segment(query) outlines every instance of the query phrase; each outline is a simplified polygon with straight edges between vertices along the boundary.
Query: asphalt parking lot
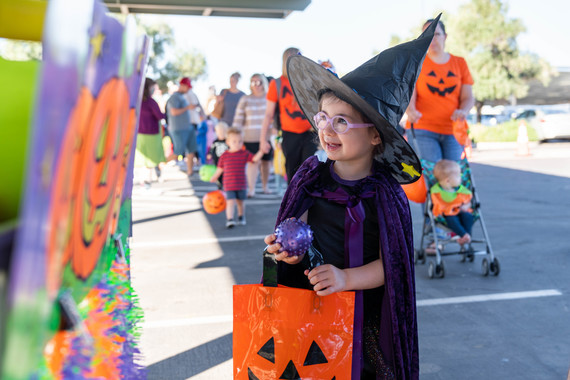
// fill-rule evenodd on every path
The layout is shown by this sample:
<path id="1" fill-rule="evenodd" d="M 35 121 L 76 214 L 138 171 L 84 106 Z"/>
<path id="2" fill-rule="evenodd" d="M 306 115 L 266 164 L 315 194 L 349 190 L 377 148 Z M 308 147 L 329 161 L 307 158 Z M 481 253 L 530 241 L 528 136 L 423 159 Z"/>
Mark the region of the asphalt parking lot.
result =
<path id="1" fill-rule="evenodd" d="M 570 285 L 569 276 L 570 242 L 570 142 L 531 145 L 531 156 L 517 157 L 514 145 L 480 145 L 471 158 L 472 172 L 481 201 L 483 215 L 494 253 L 500 259 L 501 271 L 499 276 L 481 276 L 481 257 L 463 264 L 457 256 L 445 257 L 446 270 L 444 279 L 429 279 L 426 265 L 416 265 L 421 379 L 561 379 L 566 378 L 570 364 Z M 199 198 L 215 187 L 195 178 L 189 183 L 185 175 L 174 168 L 165 171 L 165 182 L 154 184 L 149 190 L 136 186 L 133 192 L 132 282 L 145 314 L 141 344 L 149 379 L 232 379 L 232 285 L 259 282 L 261 270 L 262 237 L 272 231 L 280 199 L 278 195 L 258 195 L 247 203 L 246 213 L 248 224 L 227 231 L 224 216 L 204 214 Z M 422 219 L 420 205 L 412 204 L 416 241 L 419 241 Z"/>

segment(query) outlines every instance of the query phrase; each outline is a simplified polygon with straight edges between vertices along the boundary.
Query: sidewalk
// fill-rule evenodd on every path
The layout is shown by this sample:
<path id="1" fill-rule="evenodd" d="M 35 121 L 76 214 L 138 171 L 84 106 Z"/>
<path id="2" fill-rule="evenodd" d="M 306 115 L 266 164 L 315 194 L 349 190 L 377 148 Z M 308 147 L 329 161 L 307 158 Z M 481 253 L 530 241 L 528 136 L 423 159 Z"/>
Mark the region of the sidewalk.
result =
<path id="1" fill-rule="evenodd" d="M 216 189 L 216 185 L 199 181 L 198 174 L 194 173 L 190 185 L 186 175 L 175 167 L 167 167 L 164 171 L 164 183 L 153 183 L 149 190 L 137 185 L 133 190 L 133 208 L 132 281 L 145 314 L 142 339 L 142 348 L 150 379 L 232 379 L 232 285 L 259 282 L 261 267 L 261 253 L 264 247 L 263 237 L 272 231 L 280 200 L 280 196 L 261 194 L 260 184 L 255 198 L 246 200 L 247 225 L 225 229 L 225 214 L 206 215 L 201 208 L 200 199 L 205 193 Z M 270 182 L 272 191 L 275 184 Z"/>
<path id="2" fill-rule="evenodd" d="M 416 283 L 420 348 L 420 372 L 422 380 L 449 379 L 561 379 L 568 373 L 567 338 L 570 334 L 570 293 L 567 234 L 570 229 L 570 142 L 532 146 L 530 157 L 515 156 L 516 148 L 479 146 L 470 159 L 494 251 L 501 261 L 501 274 L 497 277 L 482 277 L 480 258 L 473 263 L 462 263 L 452 258 L 446 259 L 446 278 L 439 280 L 428 280 L 426 265 L 416 265 Z M 272 231 L 281 197 L 273 195 L 259 195 L 247 201 L 246 212 L 248 225 L 226 230 L 224 214 L 208 215 L 201 209 L 200 198 L 215 185 L 200 182 L 196 173 L 190 184 L 185 174 L 174 168 L 164 170 L 165 182 L 153 184 L 148 190 L 136 185 L 133 191 L 132 282 L 145 314 L 141 346 L 150 379 L 174 379 L 223 380 L 232 378 L 232 284 L 258 283 L 261 272 L 261 252 L 264 248 L 263 237 Z M 420 220 L 418 204 L 411 204 L 414 221 Z M 517 298 L 494 301 L 499 294 Z M 543 295 L 530 299 L 529 293 Z M 478 302 L 469 301 L 474 295 Z"/>

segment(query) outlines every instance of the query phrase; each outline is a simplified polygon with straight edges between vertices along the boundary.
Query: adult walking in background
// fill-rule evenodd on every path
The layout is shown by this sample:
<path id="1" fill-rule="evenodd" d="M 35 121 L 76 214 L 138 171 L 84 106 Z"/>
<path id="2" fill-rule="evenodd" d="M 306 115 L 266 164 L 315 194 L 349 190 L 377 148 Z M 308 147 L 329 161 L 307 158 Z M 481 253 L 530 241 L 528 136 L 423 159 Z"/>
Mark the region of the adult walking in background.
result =
<path id="1" fill-rule="evenodd" d="M 260 147 L 265 153 L 269 152 L 271 147 L 268 141 L 268 130 L 273 121 L 276 112 L 277 112 L 282 131 L 282 147 L 285 158 L 285 165 L 288 182 L 291 181 L 294 174 L 299 167 L 305 160 L 316 152 L 317 146 L 317 140 L 316 135 L 311 126 L 295 99 L 287 75 L 286 65 L 287 59 L 291 56 L 299 54 L 299 49 L 291 47 L 287 49 L 283 54 L 282 76 L 270 82 L 267 97 L 266 113 L 262 126 L 260 136 Z"/>
<path id="2" fill-rule="evenodd" d="M 463 147 L 455 138 L 453 134 L 453 121 L 465 119 L 475 102 L 472 90 L 473 80 L 465 60 L 461 57 L 455 56 L 445 51 L 445 42 L 447 37 L 444 24 L 439 21 L 432 41 L 426 56 L 406 113 L 408 117 L 406 127 L 410 129 L 410 123 L 414 124 L 415 134 L 420 152 L 421 158 L 432 162 L 436 162 L 443 158 L 456 161 L 460 160 Z M 424 23 L 423 30 L 427 28 L 434 20 L 430 19 Z"/>
<path id="3" fill-rule="evenodd" d="M 251 94 L 242 97 L 238 103 L 232 125 L 242 130 L 244 138 L 244 144 L 246 149 L 253 154 L 257 153 L 260 149 L 259 142 L 262 124 L 265 116 L 266 104 L 267 79 L 261 74 L 253 74 L 250 80 L 250 84 Z M 268 153 L 263 155 L 261 161 L 253 162 L 248 162 L 246 171 L 248 187 L 246 195 L 250 198 L 255 195 L 255 187 L 261 167 L 261 179 L 263 192 L 269 194 L 268 181 L 272 156 L 272 150 Z"/>
<path id="4" fill-rule="evenodd" d="M 179 155 L 186 155 L 187 160 L 186 169 L 189 176 L 193 173 L 193 164 L 195 155 L 197 150 L 196 133 L 195 129 L 191 123 L 191 117 L 189 111 L 195 109 L 195 105 L 189 104 L 185 96 L 189 89 L 188 83 L 181 81 L 178 90 L 172 94 L 167 102 L 166 107 L 168 118 L 168 130 L 174 146 L 174 154 Z"/>
<path id="5" fill-rule="evenodd" d="M 238 103 L 241 97 L 245 95 L 245 93 L 238 89 L 237 85 L 242 75 L 235 71 L 230 77 L 230 88 L 222 90 L 220 94 L 217 99 L 217 101 L 223 101 L 223 109 L 221 115 L 220 121 L 224 121 L 230 126 L 231 126 L 235 115 L 235 111 Z"/>
<path id="6" fill-rule="evenodd" d="M 206 155 L 205 139 L 205 135 L 201 136 L 200 132 L 199 127 L 201 123 L 206 117 L 205 113 L 201 105 L 197 96 L 192 89 L 192 84 L 190 78 L 185 77 L 179 82 L 186 84 L 189 88 L 185 95 L 187 100 L 190 105 L 194 105 L 196 107 L 189 111 L 190 115 L 191 123 L 196 133 L 197 147 L 197 154 L 199 157 L 199 163 L 205 163 Z M 202 137 L 204 147 L 205 148 L 201 149 L 200 141 Z"/>
<path id="7" fill-rule="evenodd" d="M 146 77 L 144 86 L 140 112 L 139 123 L 135 156 L 135 167 L 147 167 L 147 177 L 143 182 L 149 187 L 152 180 L 152 173 L 154 169 L 159 180 L 162 173 L 158 164 L 165 161 L 162 143 L 162 135 L 160 129 L 160 121 L 166 117 L 161 111 L 159 105 L 151 96 L 156 89 L 156 81 Z"/>
<path id="8" fill-rule="evenodd" d="M 179 82 L 188 86 L 188 90 L 185 94 L 186 99 L 190 105 L 194 105 L 196 107 L 189 111 L 192 125 L 197 128 L 201 121 L 207 117 L 202 107 L 196 94 L 193 92 L 190 78 L 185 77 Z"/>

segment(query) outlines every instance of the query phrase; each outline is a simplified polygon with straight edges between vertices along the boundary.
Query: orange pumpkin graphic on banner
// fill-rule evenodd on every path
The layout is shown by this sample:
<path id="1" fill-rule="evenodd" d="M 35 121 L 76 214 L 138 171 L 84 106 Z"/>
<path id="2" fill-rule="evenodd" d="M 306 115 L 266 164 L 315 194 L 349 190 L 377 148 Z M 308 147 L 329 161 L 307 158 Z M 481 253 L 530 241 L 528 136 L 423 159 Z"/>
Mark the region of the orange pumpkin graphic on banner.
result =
<path id="1" fill-rule="evenodd" d="M 53 295 L 59 287 L 61 278 L 61 271 L 70 260 L 72 269 L 79 279 L 87 279 L 96 266 L 103 248 L 108 238 L 116 229 L 118 214 L 135 128 L 135 110 L 129 108 L 129 94 L 125 83 L 120 79 L 114 78 L 104 84 L 95 99 L 88 88 L 82 87 L 76 105 L 71 113 L 54 173 L 51 201 L 50 225 L 47 248 L 48 263 L 47 268 L 47 290 Z"/>

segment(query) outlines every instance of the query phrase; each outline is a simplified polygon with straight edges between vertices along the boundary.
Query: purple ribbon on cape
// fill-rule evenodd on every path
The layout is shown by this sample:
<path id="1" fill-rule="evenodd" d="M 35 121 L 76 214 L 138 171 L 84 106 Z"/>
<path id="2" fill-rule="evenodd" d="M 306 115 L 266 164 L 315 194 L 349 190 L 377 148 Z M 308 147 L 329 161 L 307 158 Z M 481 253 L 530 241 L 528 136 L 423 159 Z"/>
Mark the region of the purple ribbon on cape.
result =
<path id="1" fill-rule="evenodd" d="M 365 210 L 361 199 L 375 197 L 375 191 L 365 191 L 358 195 L 350 195 L 339 185 L 335 191 L 323 190 L 325 191 L 311 193 L 310 195 L 346 205 L 345 222 L 345 268 L 351 268 L 358 267 L 363 265 L 364 256 L 363 247 Z M 364 311 L 363 304 L 363 291 L 358 289 L 355 293 L 355 311 L 354 318 L 353 351 L 352 379 L 360 379 L 361 370 L 363 366 L 362 341 L 363 324 L 364 320 L 363 315 Z M 355 358 L 361 358 L 357 361 Z"/>

